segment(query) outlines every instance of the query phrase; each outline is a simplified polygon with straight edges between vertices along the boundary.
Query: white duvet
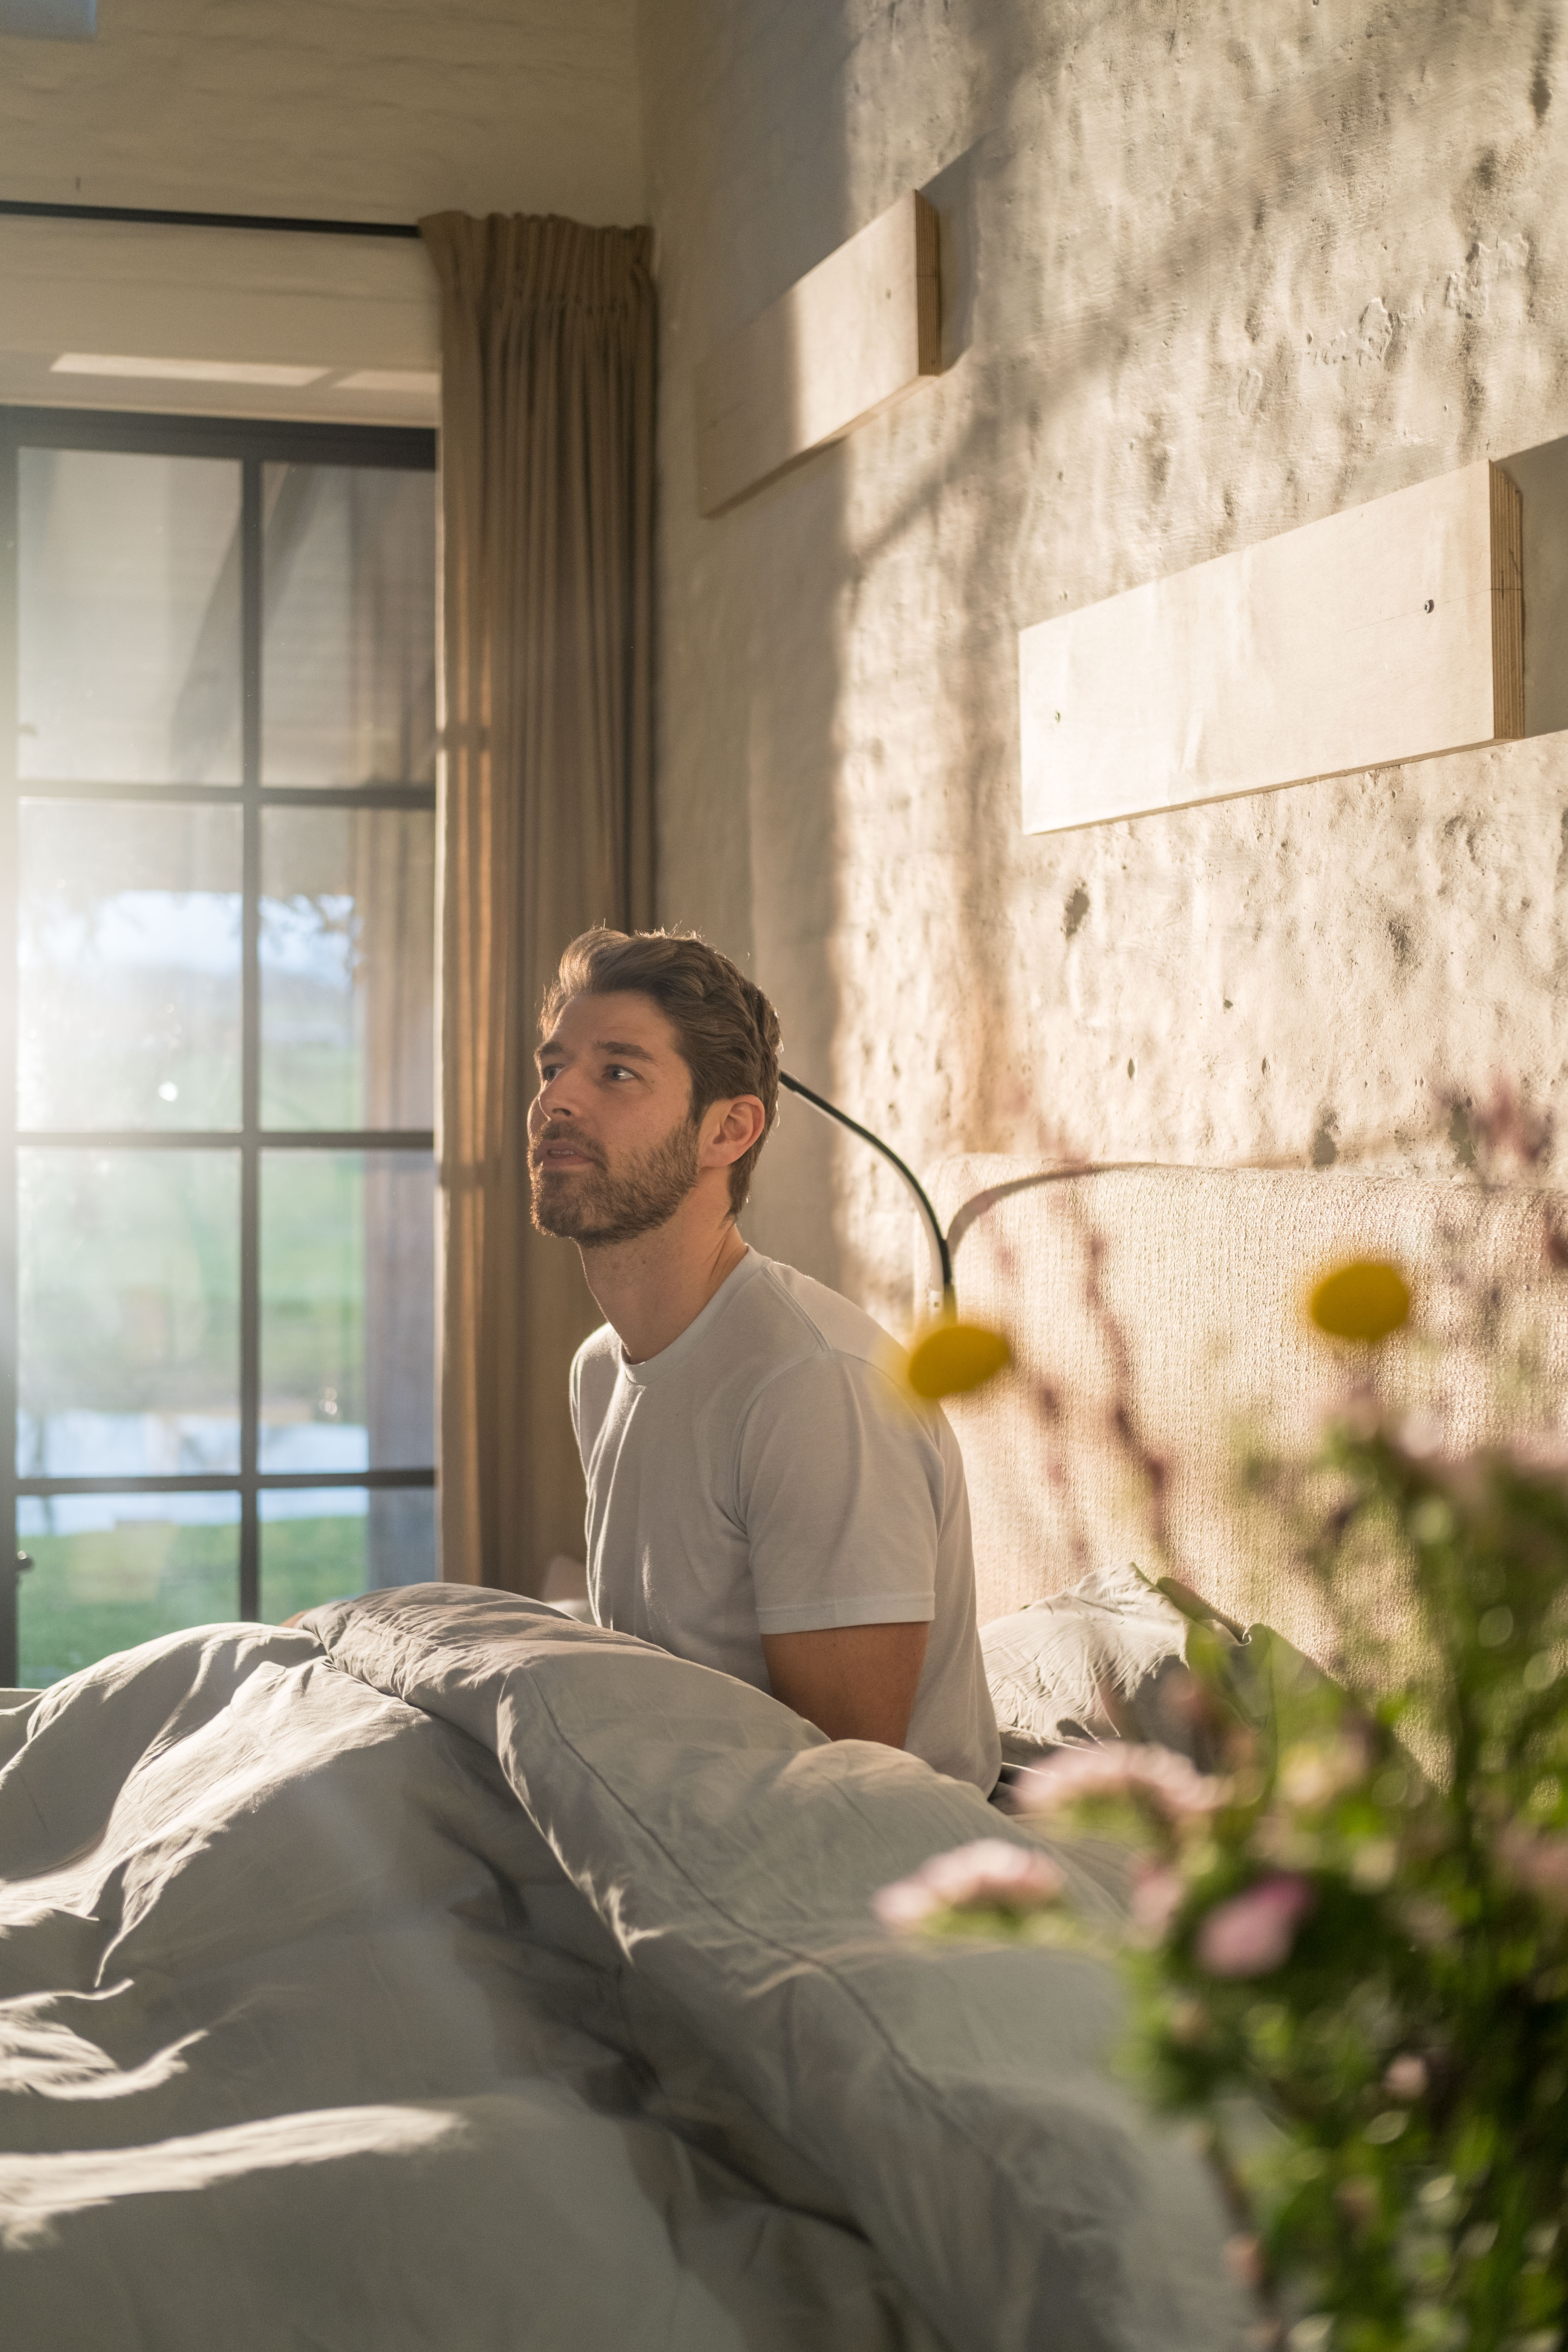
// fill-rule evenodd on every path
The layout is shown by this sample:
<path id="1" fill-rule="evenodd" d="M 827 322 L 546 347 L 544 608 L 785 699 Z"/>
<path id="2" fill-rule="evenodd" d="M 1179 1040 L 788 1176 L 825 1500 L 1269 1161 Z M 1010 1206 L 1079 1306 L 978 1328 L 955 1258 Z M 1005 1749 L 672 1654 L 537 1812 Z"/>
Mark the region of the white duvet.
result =
<path id="1" fill-rule="evenodd" d="M 898 1944 L 868 1915 L 870 1893 L 943 1846 L 1013 1831 L 970 1789 L 871 1744 L 831 1744 L 757 1690 L 509 1596 L 447 1585 L 322 1609 L 299 1632 L 226 1626 L 165 1639 L 74 1676 L 0 1725 L 0 2327 L 6 2352 L 403 2352 L 615 2347 L 615 2352 L 1216 2352 L 1244 2340 L 1246 2316 L 1221 2260 L 1225 2225 L 1201 2165 L 1114 2078 L 1115 1987 L 1090 1959 L 1024 1948 Z M 1086 1859 L 1067 1857 L 1084 1902 L 1110 1902 Z"/>

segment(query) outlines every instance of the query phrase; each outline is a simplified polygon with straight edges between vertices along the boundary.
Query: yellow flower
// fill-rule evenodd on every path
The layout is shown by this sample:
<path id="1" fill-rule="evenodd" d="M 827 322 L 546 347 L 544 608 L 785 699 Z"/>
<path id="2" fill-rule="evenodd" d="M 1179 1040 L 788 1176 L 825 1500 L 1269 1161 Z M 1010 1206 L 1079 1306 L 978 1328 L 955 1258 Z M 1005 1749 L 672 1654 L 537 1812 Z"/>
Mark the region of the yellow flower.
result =
<path id="1" fill-rule="evenodd" d="M 1312 1288 L 1307 1303 L 1310 1318 L 1321 1330 L 1331 1336 L 1369 1343 L 1380 1341 L 1406 1322 L 1411 1306 L 1409 1287 L 1397 1268 L 1387 1262 L 1358 1258 L 1324 1275 Z"/>
<path id="2" fill-rule="evenodd" d="M 914 1341 L 908 1355 L 906 1371 L 909 1385 L 917 1396 L 931 1402 L 979 1389 L 1012 1364 L 1012 1350 L 1004 1336 L 983 1326 L 953 1320 L 939 1322 Z"/>

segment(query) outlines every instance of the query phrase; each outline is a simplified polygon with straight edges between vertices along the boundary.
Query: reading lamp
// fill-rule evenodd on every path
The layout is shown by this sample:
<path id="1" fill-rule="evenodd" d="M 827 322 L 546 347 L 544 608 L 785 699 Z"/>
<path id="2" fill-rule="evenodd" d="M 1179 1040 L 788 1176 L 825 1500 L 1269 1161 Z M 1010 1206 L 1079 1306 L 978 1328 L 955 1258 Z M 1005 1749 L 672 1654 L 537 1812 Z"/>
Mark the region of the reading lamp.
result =
<path id="1" fill-rule="evenodd" d="M 916 1395 L 929 1402 L 982 1388 L 1013 1362 L 1006 1339 L 994 1329 L 959 1320 L 949 1244 L 927 1193 L 907 1164 L 877 1135 L 804 1084 L 781 1071 L 780 1085 L 868 1144 L 893 1167 L 910 1192 L 924 1219 L 931 1252 L 932 1281 L 929 1300 L 934 1316 L 927 1329 L 915 1337 L 904 1360 L 904 1376 Z"/>
<path id="2" fill-rule="evenodd" d="M 942 1321 L 955 1322 L 957 1311 L 950 1248 L 933 1206 L 922 1186 L 904 1160 L 869 1129 L 798 1080 L 781 1071 L 779 1084 L 826 1117 L 832 1119 L 866 1142 L 894 1168 L 911 1192 L 925 1220 L 932 1259 L 931 1301 Z"/>

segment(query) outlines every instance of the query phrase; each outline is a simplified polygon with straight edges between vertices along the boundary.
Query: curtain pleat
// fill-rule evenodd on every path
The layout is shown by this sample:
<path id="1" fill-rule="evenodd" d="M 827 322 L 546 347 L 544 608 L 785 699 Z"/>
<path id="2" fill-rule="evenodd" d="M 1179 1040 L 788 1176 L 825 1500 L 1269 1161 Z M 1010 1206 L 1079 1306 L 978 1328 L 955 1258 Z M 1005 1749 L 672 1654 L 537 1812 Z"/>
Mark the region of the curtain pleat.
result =
<path id="1" fill-rule="evenodd" d="M 570 1356 L 597 1318 L 571 1245 L 540 1237 L 530 1225 L 525 1126 L 540 997 L 566 942 L 595 921 L 640 928 L 652 921 L 651 680 L 654 320 L 650 231 L 589 228 L 563 219 L 443 215 L 419 224 L 441 282 L 445 698 L 440 831 L 441 1561 L 445 1577 L 531 1591 L 554 1552 L 582 1553 L 584 1495 L 565 1395 Z"/>

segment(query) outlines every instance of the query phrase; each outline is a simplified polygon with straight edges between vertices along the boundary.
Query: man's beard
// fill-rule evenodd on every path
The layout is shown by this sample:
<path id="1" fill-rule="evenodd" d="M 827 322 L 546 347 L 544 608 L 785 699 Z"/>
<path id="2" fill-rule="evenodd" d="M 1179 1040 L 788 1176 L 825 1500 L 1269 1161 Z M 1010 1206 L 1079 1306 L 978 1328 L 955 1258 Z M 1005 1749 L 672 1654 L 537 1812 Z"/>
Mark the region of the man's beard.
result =
<path id="1" fill-rule="evenodd" d="M 613 1174 L 601 1160 L 591 1171 L 552 1174 L 548 1165 L 531 1159 L 531 1210 L 533 1224 L 542 1234 L 573 1240 L 585 1247 L 605 1247 L 629 1241 L 668 1222 L 698 1181 L 697 1124 L 684 1119 L 664 1139 Z M 572 1140 L 578 1150 L 589 1149 L 581 1140 L 548 1129 L 540 1143 Z"/>

